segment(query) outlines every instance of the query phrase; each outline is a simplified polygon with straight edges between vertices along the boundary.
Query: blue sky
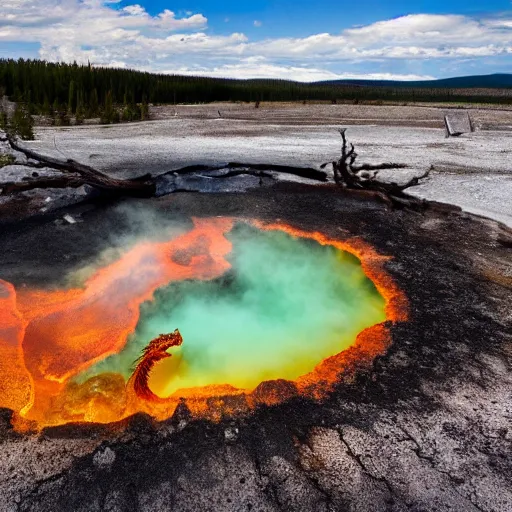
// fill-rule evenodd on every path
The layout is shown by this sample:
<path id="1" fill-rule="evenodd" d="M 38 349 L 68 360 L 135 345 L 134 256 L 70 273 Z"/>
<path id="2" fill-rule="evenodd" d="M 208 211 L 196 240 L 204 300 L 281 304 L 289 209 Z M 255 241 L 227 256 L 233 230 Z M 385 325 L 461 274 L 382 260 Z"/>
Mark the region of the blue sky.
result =
<path id="1" fill-rule="evenodd" d="M 182 14 L 189 12 L 199 12 L 208 17 L 212 29 L 219 32 L 238 31 L 246 32 L 250 30 L 255 19 L 262 21 L 261 31 L 251 31 L 257 37 L 294 36 L 305 36 L 320 32 L 338 33 L 342 28 L 373 23 L 373 22 L 418 13 L 443 14 L 461 14 L 479 16 L 494 13 L 512 11 L 512 3 L 508 0 L 492 0 L 484 5 L 487 11 L 483 10 L 484 3 L 473 0 L 444 1 L 440 0 L 413 2 L 405 0 L 384 1 L 380 0 L 347 1 L 343 2 L 332 0 L 289 0 L 271 1 L 261 0 L 248 2 L 231 0 L 220 2 L 213 0 L 193 0 L 189 2 L 170 2 L 166 0 L 140 2 L 150 14 L 156 15 L 167 8 Z M 119 6 L 125 6 L 134 2 L 122 1 Z M 223 23 L 228 17 L 229 23 Z"/>
<path id="2" fill-rule="evenodd" d="M 364 0 L 344 3 L 332 0 L 259 0 L 251 1 L 176 0 L 3 0 L 0 15 L 0 57 L 37 57 L 55 61 L 89 61 L 97 65 L 128 67 L 160 72 L 237 77 L 275 77 L 308 81 L 352 77 L 411 79 L 512 71 L 512 4 L 510 0 L 491 0 L 484 4 L 470 0 L 417 2 Z"/>

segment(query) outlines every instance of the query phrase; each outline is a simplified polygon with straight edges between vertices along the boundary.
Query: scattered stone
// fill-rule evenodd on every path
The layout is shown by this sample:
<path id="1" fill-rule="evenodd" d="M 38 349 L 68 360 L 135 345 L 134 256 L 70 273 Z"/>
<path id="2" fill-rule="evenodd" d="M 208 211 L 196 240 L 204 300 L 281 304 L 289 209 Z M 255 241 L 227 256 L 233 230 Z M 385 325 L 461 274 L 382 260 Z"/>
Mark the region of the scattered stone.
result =
<path id="1" fill-rule="evenodd" d="M 473 131 L 470 117 L 468 112 L 460 111 L 458 112 L 451 112 L 445 115 L 444 118 L 447 136 L 458 136 L 465 133 L 470 133 Z"/>
<path id="2" fill-rule="evenodd" d="M 103 468 L 110 467 L 114 462 L 116 458 L 115 452 L 111 448 L 107 447 L 102 451 L 98 451 L 93 457 L 93 464 L 99 468 Z"/>
<path id="3" fill-rule="evenodd" d="M 237 440 L 239 433 L 239 429 L 236 427 L 230 427 L 226 429 L 225 429 L 224 433 L 225 439 L 228 442 L 233 442 Z"/>
<path id="4" fill-rule="evenodd" d="M 63 216 L 63 219 L 69 224 L 76 224 L 77 221 L 71 216 L 71 215 L 67 214 Z"/>

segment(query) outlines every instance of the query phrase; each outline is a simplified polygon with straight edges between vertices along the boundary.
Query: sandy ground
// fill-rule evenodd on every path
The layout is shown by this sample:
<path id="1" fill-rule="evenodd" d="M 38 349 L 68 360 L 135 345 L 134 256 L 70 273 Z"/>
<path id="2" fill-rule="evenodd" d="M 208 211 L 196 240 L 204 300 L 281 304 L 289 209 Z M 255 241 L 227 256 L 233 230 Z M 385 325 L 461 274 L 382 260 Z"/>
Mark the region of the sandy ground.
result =
<path id="1" fill-rule="evenodd" d="M 347 126 L 349 140 L 355 144 L 361 162 L 398 162 L 407 164 L 409 169 L 386 174 L 387 179 L 404 180 L 412 174 L 433 168 L 431 180 L 410 192 L 425 198 L 455 204 L 471 212 L 483 214 L 512 226 L 512 111 L 474 109 L 469 112 L 477 131 L 457 138 L 445 138 L 442 119 L 446 108 L 342 105 L 267 105 L 257 109 L 249 105 L 222 104 L 201 106 L 155 107 L 152 114 L 159 120 L 135 124 L 111 126 L 87 126 L 67 128 L 38 128 L 36 141 L 29 146 L 44 152 L 75 159 L 119 176 L 128 177 L 146 173 L 159 174 L 191 164 L 209 164 L 232 161 L 318 167 L 322 163 L 336 158 L 339 153 L 339 137 L 336 130 L 340 126 Z"/>
<path id="2" fill-rule="evenodd" d="M 278 103 L 262 103 L 259 109 L 255 109 L 253 103 L 244 104 L 220 103 L 216 104 L 193 106 L 156 106 L 151 109 L 152 118 L 159 120 L 169 119 L 173 117 L 200 119 L 209 118 L 220 118 L 231 119 L 240 119 L 266 123 L 291 124 L 297 125 L 312 124 L 376 124 L 402 126 L 444 127 L 443 117 L 446 112 L 451 112 L 455 108 L 465 108 L 469 112 L 476 128 L 481 129 L 501 128 L 512 125 L 512 106 L 501 106 L 493 105 L 482 107 L 467 105 L 463 106 L 426 104 L 402 105 L 322 104 Z"/>

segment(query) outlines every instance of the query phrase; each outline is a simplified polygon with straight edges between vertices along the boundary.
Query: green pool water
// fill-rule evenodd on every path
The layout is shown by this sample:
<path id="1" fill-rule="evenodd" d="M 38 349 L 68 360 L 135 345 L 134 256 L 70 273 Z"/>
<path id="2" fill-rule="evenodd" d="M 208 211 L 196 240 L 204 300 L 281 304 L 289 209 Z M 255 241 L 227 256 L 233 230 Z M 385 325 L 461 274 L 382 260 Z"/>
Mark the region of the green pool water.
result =
<path id="1" fill-rule="evenodd" d="M 103 372 L 118 372 L 128 379 L 133 368 L 133 364 L 149 341 L 160 334 L 179 329 L 184 339 L 183 345 L 170 351 L 174 356 L 158 364 L 152 372 L 150 384 L 153 391 L 161 396 L 168 396 L 183 388 L 216 384 L 230 384 L 238 388 L 252 389 L 262 381 L 279 378 L 294 379 L 310 371 L 325 358 L 340 352 L 353 344 L 358 333 L 368 327 L 385 320 L 384 300 L 363 272 L 359 260 L 348 253 L 310 240 L 295 238 L 281 231 L 262 231 L 244 224 L 237 224 L 228 236 L 234 247 L 228 258 L 233 268 L 223 276 L 213 281 L 189 281 L 172 283 L 156 291 L 153 301 L 142 304 L 139 323 L 122 352 L 98 363 L 76 378 L 80 382 Z"/>

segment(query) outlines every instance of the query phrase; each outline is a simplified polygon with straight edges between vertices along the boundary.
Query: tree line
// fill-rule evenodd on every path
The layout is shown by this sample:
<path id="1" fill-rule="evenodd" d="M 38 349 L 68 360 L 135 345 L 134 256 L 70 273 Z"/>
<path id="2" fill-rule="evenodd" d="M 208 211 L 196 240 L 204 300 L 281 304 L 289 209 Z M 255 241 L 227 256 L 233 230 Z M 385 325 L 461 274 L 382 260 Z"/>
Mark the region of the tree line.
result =
<path id="1" fill-rule="evenodd" d="M 164 104 L 207 103 L 217 101 L 247 102 L 298 101 L 351 101 L 355 102 L 374 101 L 410 102 L 415 101 L 501 103 L 512 103 L 512 92 L 464 89 L 391 87 L 385 86 L 365 86 L 325 82 L 308 84 L 284 80 L 241 80 L 157 74 L 127 69 L 116 69 L 77 64 L 53 63 L 40 60 L 0 59 L 0 87 L 12 101 L 23 103 L 30 114 L 53 116 L 57 124 L 66 124 L 72 115 L 78 124 L 85 119 L 99 117 L 106 123 L 121 121 L 143 120 L 148 117 L 148 103 Z"/>

